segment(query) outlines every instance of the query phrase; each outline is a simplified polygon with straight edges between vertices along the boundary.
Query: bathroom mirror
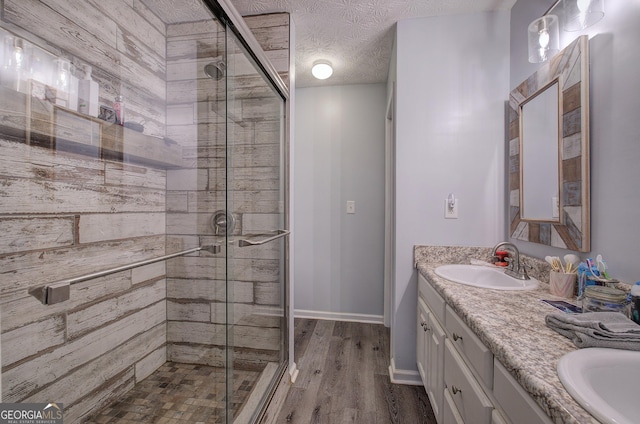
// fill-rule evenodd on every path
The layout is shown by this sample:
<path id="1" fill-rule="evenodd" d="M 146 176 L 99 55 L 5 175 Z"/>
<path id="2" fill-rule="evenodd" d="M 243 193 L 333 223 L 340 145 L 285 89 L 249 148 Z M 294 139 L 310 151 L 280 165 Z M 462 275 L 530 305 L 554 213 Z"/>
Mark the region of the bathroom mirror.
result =
<path id="1" fill-rule="evenodd" d="M 521 105 L 520 115 L 521 119 L 521 130 L 520 143 L 522 155 L 520 155 L 521 169 L 520 211 L 522 219 L 540 221 L 559 222 L 558 204 L 559 182 L 559 154 L 558 143 L 561 138 L 559 132 L 559 102 L 560 96 L 558 79 L 553 83 L 541 89 Z"/>
<path id="2" fill-rule="evenodd" d="M 586 252 L 590 250 L 589 145 L 589 97 L 588 36 L 580 36 L 511 92 L 509 99 L 509 154 L 510 230 L 511 238 L 577 251 Z"/>

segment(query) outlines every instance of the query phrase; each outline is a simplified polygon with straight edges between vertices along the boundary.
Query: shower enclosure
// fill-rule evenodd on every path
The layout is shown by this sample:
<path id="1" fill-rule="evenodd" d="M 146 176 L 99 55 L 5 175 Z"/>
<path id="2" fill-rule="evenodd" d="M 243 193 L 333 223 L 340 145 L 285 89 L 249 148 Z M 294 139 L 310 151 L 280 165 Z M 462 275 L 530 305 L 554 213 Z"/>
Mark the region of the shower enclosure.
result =
<path id="1" fill-rule="evenodd" d="M 287 57 L 285 69 L 276 69 L 255 46 L 262 36 L 267 44 L 288 35 L 288 15 L 278 14 L 240 20 L 227 2 L 151 0 L 3 0 L 0 24 L 0 344 L 2 404 L 62 404 L 65 422 L 182 422 L 251 423 L 259 418 L 288 362 L 288 186 L 288 148 L 286 124 L 288 63 L 288 40 L 275 57 Z"/>

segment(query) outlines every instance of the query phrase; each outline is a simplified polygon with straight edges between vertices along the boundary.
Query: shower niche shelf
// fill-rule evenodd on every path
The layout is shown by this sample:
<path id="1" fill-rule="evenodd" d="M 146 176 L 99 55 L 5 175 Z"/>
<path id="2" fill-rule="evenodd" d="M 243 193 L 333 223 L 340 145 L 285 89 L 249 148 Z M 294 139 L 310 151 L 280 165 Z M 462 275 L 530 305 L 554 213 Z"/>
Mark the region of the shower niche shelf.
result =
<path id="1" fill-rule="evenodd" d="M 0 137 L 11 140 L 59 151 L 65 151 L 103 159 L 139 164 L 159 168 L 179 168 L 184 166 L 181 146 L 174 142 L 168 142 L 163 139 L 147 135 L 125 127 L 98 119 L 29 95 L 0 86 Z"/>

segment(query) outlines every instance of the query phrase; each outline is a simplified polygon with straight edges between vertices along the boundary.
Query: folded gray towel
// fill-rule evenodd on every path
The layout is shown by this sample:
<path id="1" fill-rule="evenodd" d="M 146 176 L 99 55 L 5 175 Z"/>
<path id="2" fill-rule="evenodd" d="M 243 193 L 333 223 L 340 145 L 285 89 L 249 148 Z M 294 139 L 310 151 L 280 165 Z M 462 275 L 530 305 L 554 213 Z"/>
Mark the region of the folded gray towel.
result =
<path id="1" fill-rule="evenodd" d="M 589 312 L 580 314 L 553 313 L 545 317 L 546 325 L 560 334 L 572 340 L 578 348 L 593 347 L 614 348 L 640 351 L 640 326 L 619 312 Z"/>

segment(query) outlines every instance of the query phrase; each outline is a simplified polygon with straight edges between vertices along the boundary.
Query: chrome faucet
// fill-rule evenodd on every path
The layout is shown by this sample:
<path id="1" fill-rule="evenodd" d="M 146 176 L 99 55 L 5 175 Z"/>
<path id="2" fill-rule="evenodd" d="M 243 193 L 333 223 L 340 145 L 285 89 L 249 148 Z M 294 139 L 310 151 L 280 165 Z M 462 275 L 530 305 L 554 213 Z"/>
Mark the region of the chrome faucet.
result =
<path id="1" fill-rule="evenodd" d="M 517 247 L 513 243 L 509 242 L 501 242 L 496 245 L 493 249 L 491 253 L 492 257 L 496 257 L 496 252 L 502 248 L 506 250 L 511 250 L 514 256 L 505 258 L 505 261 L 509 264 L 505 270 L 505 274 L 520 280 L 529 280 L 530 278 L 527 273 L 527 266 L 524 261 L 520 259 L 520 253 Z"/>

